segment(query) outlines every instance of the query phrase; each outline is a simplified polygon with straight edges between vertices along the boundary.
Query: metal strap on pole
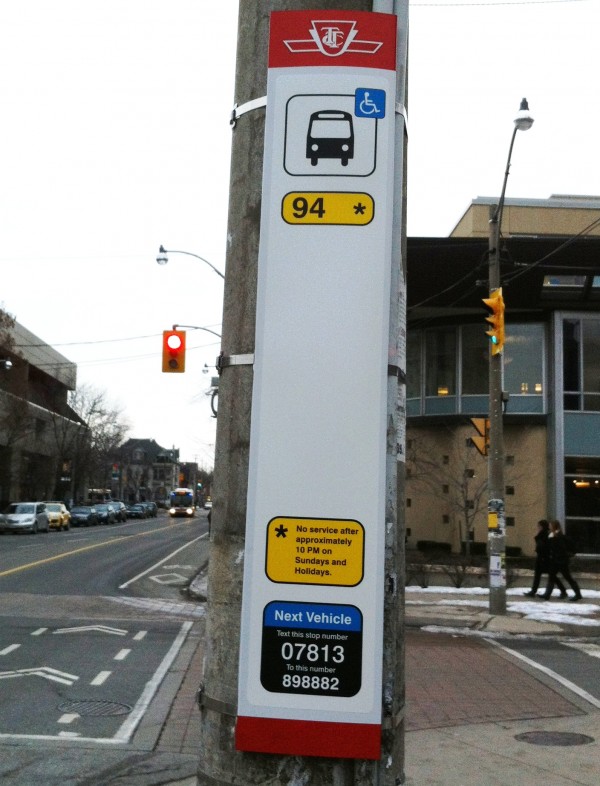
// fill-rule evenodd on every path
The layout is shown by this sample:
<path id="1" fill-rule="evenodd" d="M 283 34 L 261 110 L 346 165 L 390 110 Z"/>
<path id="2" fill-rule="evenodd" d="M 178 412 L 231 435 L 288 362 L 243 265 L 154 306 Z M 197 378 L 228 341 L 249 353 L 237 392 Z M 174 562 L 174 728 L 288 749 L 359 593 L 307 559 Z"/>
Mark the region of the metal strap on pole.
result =
<path id="1" fill-rule="evenodd" d="M 246 113 L 262 107 L 265 107 L 267 103 L 267 95 L 259 98 L 253 99 L 242 104 L 241 105 L 235 104 L 233 108 L 230 121 L 230 125 L 235 128 L 237 121 L 242 115 Z"/>

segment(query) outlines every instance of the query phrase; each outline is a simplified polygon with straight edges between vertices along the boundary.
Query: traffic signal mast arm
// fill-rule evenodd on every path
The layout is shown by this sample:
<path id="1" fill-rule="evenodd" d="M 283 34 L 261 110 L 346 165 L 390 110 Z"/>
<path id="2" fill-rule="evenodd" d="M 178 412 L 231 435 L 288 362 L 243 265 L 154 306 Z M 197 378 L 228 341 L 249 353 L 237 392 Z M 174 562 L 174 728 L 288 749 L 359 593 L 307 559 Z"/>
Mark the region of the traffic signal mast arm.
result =
<path id="1" fill-rule="evenodd" d="M 492 326 L 486 333 L 490 338 L 492 345 L 491 351 L 493 355 L 500 354 L 503 350 L 505 339 L 505 329 L 504 318 L 505 306 L 502 293 L 502 287 L 492 291 L 488 298 L 483 299 L 484 304 L 493 311 L 490 316 L 486 317 L 486 321 Z"/>

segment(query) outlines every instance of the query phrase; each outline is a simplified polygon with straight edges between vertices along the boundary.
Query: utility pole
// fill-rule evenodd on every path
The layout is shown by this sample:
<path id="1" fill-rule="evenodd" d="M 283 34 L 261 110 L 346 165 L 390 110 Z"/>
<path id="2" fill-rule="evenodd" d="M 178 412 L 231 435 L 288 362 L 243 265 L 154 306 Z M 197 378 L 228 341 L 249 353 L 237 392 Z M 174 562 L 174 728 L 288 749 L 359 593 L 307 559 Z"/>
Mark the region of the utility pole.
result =
<path id="1" fill-rule="evenodd" d="M 272 755 L 236 751 L 234 741 L 237 707 L 239 645 L 246 523 L 257 284 L 265 112 L 261 99 L 266 93 L 270 11 L 312 10 L 313 0 L 240 0 L 235 96 L 236 107 L 256 100 L 256 106 L 238 117 L 233 130 L 227 257 L 224 297 L 221 368 L 213 492 L 204 673 L 199 698 L 202 736 L 198 777 L 200 786 L 250 786 L 267 783 L 278 786 L 301 782 L 329 786 L 397 786 L 404 781 L 404 644 L 403 640 L 404 556 L 403 499 L 404 481 L 404 454 L 405 296 L 405 170 L 404 166 L 405 132 L 403 123 L 397 123 L 396 154 L 394 236 L 392 240 L 392 275 L 387 418 L 387 449 L 385 539 L 384 614 L 382 725 L 382 755 L 379 761 Z M 408 0 L 321 0 L 320 10 L 397 12 L 406 55 Z M 406 91 L 407 60 L 398 64 L 397 105 L 403 109 Z"/>
<path id="2" fill-rule="evenodd" d="M 489 568 L 489 614 L 506 615 L 506 539 L 504 467 L 505 459 L 503 422 L 505 398 L 503 391 L 504 304 L 501 286 L 500 253 L 500 234 L 507 182 L 510 170 L 512 152 L 517 132 L 529 130 L 534 122 L 529 112 L 528 101 L 524 98 L 514 122 L 499 204 L 490 206 L 489 235 L 489 297 L 483 301 L 492 309 L 493 315 L 486 320 L 493 326 L 488 333 L 491 339 L 489 362 L 489 422 L 488 485 L 488 546 Z"/>
<path id="3" fill-rule="evenodd" d="M 504 489 L 503 396 L 502 392 L 503 370 L 503 351 L 494 352 L 493 344 L 490 349 L 489 362 L 489 438 L 488 461 L 488 546 L 489 568 L 489 614 L 506 614 L 505 525 Z M 500 254 L 499 247 L 500 239 L 499 206 L 493 205 L 490 209 L 489 232 L 489 288 L 490 298 L 500 290 Z M 503 310 L 500 316 L 503 322 Z"/>

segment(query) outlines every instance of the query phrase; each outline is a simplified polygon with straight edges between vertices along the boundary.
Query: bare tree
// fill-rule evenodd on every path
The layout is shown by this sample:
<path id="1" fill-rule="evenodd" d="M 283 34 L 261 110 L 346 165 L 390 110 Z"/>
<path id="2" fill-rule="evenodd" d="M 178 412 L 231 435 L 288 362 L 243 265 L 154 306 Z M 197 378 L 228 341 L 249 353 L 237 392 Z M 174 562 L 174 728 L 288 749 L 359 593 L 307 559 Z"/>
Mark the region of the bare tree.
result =
<path id="1" fill-rule="evenodd" d="M 70 394 L 68 403 L 71 414 L 70 419 L 57 414 L 52 416 L 53 435 L 57 447 L 59 476 L 57 478 L 57 487 L 62 481 L 64 467 L 68 469 L 71 487 L 75 496 L 82 496 L 86 487 L 105 487 L 110 485 L 110 472 L 117 449 L 124 440 L 129 428 L 121 410 L 109 402 L 105 391 L 99 390 L 90 385 L 82 385 Z"/>
<path id="2" fill-rule="evenodd" d="M 465 543 L 465 556 L 470 557 L 471 543 L 476 519 L 487 509 L 487 474 L 484 459 L 477 454 L 476 449 L 452 429 L 443 427 L 434 436 L 430 432 L 411 437 L 407 454 L 408 483 L 419 487 L 441 503 L 445 513 L 458 531 L 460 541 Z"/>

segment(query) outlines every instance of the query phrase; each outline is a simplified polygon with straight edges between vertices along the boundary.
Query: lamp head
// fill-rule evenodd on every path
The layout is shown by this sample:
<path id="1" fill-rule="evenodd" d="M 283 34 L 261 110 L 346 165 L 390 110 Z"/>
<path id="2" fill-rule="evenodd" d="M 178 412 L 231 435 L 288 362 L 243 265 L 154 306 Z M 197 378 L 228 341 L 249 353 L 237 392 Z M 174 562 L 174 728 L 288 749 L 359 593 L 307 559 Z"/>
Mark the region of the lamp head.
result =
<path id="1" fill-rule="evenodd" d="M 533 124 L 534 120 L 529 111 L 529 107 L 526 98 L 523 98 L 521 102 L 519 111 L 514 121 L 516 128 L 521 131 L 529 130 Z"/>
<path id="2" fill-rule="evenodd" d="M 168 263 L 168 259 L 167 252 L 162 245 L 161 245 L 159 249 L 159 254 L 156 258 L 156 262 L 160 265 L 164 265 Z"/>
<path id="3" fill-rule="evenodd" d="M 2 359 L 4 360 L 0 360 L 0 368 L 4 368 L 5 370 L 9 370 L 12 368 L 13 364 L 11 360 L 9 359 Z"/>

